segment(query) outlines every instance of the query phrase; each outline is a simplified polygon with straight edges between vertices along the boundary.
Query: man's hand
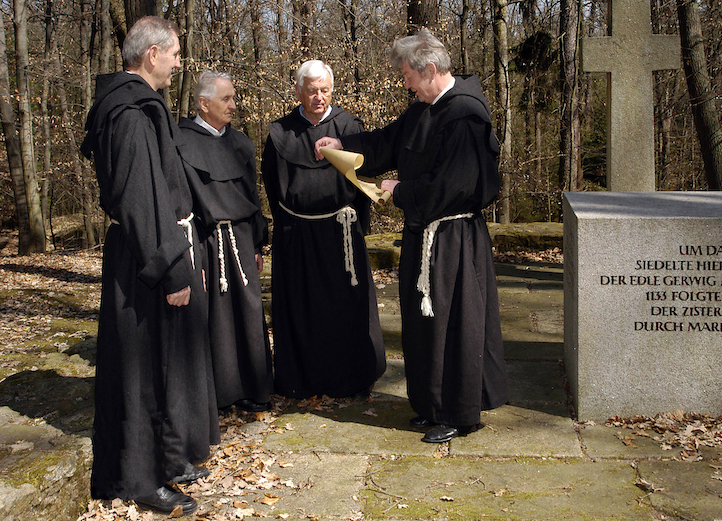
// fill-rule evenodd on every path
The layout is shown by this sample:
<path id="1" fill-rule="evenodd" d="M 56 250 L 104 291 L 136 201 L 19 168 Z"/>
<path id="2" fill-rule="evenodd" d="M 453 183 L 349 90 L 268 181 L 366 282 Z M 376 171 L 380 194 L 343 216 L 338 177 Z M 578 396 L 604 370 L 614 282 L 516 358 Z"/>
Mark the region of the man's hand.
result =
<path id="1" fill-rule="evenodd" d="M 189 304 L 191 292 L 191 288 L 192 287 L 188 286 L 183 289 L 177 292 L 167 295 L 166 297 L 167 303 L 173 306 L 181 307 Z"/>
<path id="2" fill-rule="evenodd" d="M 316 141 L 314 148 L 316 160 L 320 160 L 324 158 L 320 151 L 320 148 L 325 147 L 339 150 L 343 149 L 341 142 L 339 139 L 328 137 L 323 137 Z"/>
<path id="3" fill-rule="evenodd" d="M 259 275 L 262 272 L 263 268 L 263 263 L 264 263 L 262 254 L 260 253 L 256 253 L 255 255 L 255 259 Z"/>
<path id="4" fill-rule="evenodd" d="M 381 183 L 381 188 L 382 190 L 390 192 L 392 195 L 391 199 L 393 200 L 393 192 L 395 188 L 399 183 L 399 181 L 395 180 L 383 180 Z"/>

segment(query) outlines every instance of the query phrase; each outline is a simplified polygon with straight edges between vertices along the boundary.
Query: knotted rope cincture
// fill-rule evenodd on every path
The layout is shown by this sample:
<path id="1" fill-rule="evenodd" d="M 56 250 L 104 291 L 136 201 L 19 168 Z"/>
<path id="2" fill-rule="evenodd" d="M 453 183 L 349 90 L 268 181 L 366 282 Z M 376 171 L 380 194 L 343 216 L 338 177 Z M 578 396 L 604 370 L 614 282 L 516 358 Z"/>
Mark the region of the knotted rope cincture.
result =
<path id="1" fill-rule="evenodd" d="M 186 237 L 190 245 L 190 251 L 191 261 L 193 269 L 195 269 L 195 263 L 193 242 L 193 238 L 192 221 L 195 215 L 191 212 L 188 217 L 177 221 L 177 224 L 183 227 L 185 232 Z"/>
<path id="2" fill-rule="evenodd" d="M 443 217 L 431 222 L 423 231 L 421 257 L 421 264 L 420 273 L 417 282 L 417 290 L 423 294 L 421 305 L 421 311 L 423 316 L 430 317 L 434 316 L 430 292 L 430 268 L 431 252 L 436 231 L 440 223 L 444 221 L 469 218 L 475 215 L 472 213 L 466 213 Z"/>
<path id="3" fill-rule="evenodd" d="M 299 214 L 289 209 L 279 201 L 280 207 L 289 214 L 300 219 L 313 220 L 318 220 L 327 219 L 335 216 L 337 221 L 342 225 L 343 231 L 343 239 L 345 271 L 351 274 L 351 286 L 357 286 L 358 282 L 355 270 L 353 248 L 353 237 L 351 231 L 351 224 L 357 221 L 357 213 L 355 209 L 350 206 L 346 206 L 334 212 L 323 214 Z"/>
<path id="4" fill-rule="evenodd" d="M 351 224 L 357 221 L 357 214 L 355 210 L 348 205 L 337 212 L 336 220 L 343 226 L 344 253 L 345 269 L 351 276 L 351 285 L 356 286 L 358 285 L 353 258 L 353 237 L 351 233 Z"/>
<path id="5" fill-rule="evenodd" d="M 244 286 L 248 286 L 248 280 L 243 269 L 240 259 L 235 235 L 232 226 L 232 222 L 229 220 L 221 220 L 216 225 L 218 240 L 218 251 L 220 278 L 219 276 L 220 289 L 221 293 L 228 292 L 228 284 L 226 276 L 226 272 L 224 248 L 222 232 L 222 227 L 226 226 L 228 230 L 232 251 L 234 255 Z"/>

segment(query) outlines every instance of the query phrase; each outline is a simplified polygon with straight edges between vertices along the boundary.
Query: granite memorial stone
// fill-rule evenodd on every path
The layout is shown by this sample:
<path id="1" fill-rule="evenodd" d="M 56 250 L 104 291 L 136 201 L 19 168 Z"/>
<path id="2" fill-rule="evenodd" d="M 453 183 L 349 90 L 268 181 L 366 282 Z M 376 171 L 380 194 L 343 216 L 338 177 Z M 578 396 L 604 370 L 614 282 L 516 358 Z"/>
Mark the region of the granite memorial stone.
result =
<path id="1" fill-rule="evenodd" d="M 612 416 L 652 415 L 678 410 L 722 416 L 722 192 L 578 192 L 564 194 L 564 251 L 565 363 L 578 420 L 604 421 Z"/>

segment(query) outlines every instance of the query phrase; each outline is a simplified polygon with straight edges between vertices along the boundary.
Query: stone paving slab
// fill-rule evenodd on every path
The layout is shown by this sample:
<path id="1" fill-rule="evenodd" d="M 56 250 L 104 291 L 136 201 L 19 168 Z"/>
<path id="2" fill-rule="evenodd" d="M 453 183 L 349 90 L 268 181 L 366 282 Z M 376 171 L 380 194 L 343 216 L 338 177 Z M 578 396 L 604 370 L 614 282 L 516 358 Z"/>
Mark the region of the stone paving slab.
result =
<path id="1" fill-rule="evenodd" d="M 628 464 L 618 462 L 598 463 L 529 459 L 498 462 L 454 458 L 432 459 L 417 457 L 409 457 L 391 461 L 380 461 L 372 465 L 367 481 L 368 489 L 364 494 L 366 505 L 364 512 L 370 519 L 520 520 L 555 521 L 562 519 L 590 519 L 641 520 L 652 519 L 648 510 L 637 502 L 643 494 L 634 484 L 634 471 Z"/>
<path id="2" fill-rule="evenodd" d="M 377 381 L 373 387 L 372 397 L 376 400 L 408 400 L 405 375 L 404 362 L 402 359 L 387 359 L 387 367 L 383 376 Z"/>
<path id="3" fill-rule="evenodd" d="M 424 432 L 411 428 L 408 422 L 415 414 L 407 402 L 379 400 L 372 400 L 364 402 L 354 402 L 346 406 L 308 412 L 300 410 L 296 411 L 289 409 L 280 416 L 276 424 L 281 432 L 271 432 L 264 441 L 264 448 L 272 450 L 382 455 L 421 455 L 432 456 L 436 449 L 436 445 L 419 442 Z"/>
<path id="4" fill-rule="evenodd" d="M 348 519 L 356 516 L 360 518 L 364 506 L 361 500 L 361 492 L 364 486 L 364 477 L 368 471 L 370 458 L 365 455 L 342 455 L 322 453 L 288 453 L 283 455 L 284 467 L 275 472 L 283 480 L 291 480 L 299 488 L 292 494 L 286 494 L 273 510 L 274 515 L 288 514 L 290 519 L 309 519 L 315 517 L 320 520 L 333 519 Z"/>
<path id="5" fill-rule="evenodd" d="M 638 465 L 639 477 L 652 485 L 654 492 L 649 495 L 649 502 L 658 510 L 672 516 L 699 521 L 722 521 L 722 475 L 720 471 L 720 465 L 712 465 L 702 462 L 687 463 L 676 461 L 640 461 Z"/>
<path id="6" fill-rule="evenodd" d="M 573 422 L 569 417 L 558 416 L 538 411 L 507 405 L 491 411 L 484 411 L 481 416 L 481 420 L 486 426 L 480 430 L 465 437 L 458 438 L 451 441 L 449 451 L 452 456 L 470 456 L 494 458 L 515 458 L 519 457 L 542 458 L 584 458 Z"/>
<path id="7" fill-rule="evenodd" d="M 589 427 L 582 425 L 579 430 L 580 438 L 587 456 L 593 460 L 614 459 L 624 459 L 628 460 L 643 459 L 655 459 L 660 460 L 664 458 L 668 459 L 675 455 L 674 452 L 662 450 L 659 443 L 648 437 L 634 435 L 630 429 L 622 429 L 615 427 L 600 425 Z"/>

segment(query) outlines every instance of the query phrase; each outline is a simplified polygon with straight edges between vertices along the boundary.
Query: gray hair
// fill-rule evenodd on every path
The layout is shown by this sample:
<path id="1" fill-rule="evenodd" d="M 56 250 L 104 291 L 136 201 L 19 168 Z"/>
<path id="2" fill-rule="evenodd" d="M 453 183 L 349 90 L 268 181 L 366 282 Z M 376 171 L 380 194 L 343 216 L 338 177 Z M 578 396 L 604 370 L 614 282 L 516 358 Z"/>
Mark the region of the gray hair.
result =
<path id="1" fill-rule="evenodd" d="M 319 60 L 310 60 L 303 62 L 296 73 L 296 84 L 297 88 L 303 88 L 306 79 L 313 79 L 325 77 L 327 73 L 331 81 L 331 88 L 333 91 L 334 81 L 334 76 L 331 67 Z"/>
<path id="2" fill-rule="evenodd" d="M 390 61 L 393 67 L 400 69 L 404 62 L 408 63 L 410 68 L 421 73 L 429 63 L 433 63 L 441 74 L 445 74 L 451 70 L 451 60 L 448 52 L 442 42 L 435 37 L 428 29 L 421 29 L 417 34 L 398 39 L 394 43 L 391 50 Z"/>
<path id="3" fill-rule="evenodd" d="M 230 75 L 224 72 L 221 72 L 210 70 L 205 71 L 199 76 L 196 87 L 194 91 L 194 100 L 197 108 L 200 109 L 200 105 L 199 101 L 201 97 L 211 100 L 215 98 L 217 90 L 217 81 L 221 79 L 227 80 L 232 82 Z"/>
<path id="4" fill-rule="evenodd" d="M 129 69 L 136 69 L 142 65 L 145 53 L 153 46 L 157 46 L 163 52 L 167 51 L 172 45 L 173 36 L 177 36 L 179 32 L 178 26 L 173 22 L 157 16 L 145 16 L 138 20 L 132 27 L 125 38 L 122 51 L 124 66 Z"/>

